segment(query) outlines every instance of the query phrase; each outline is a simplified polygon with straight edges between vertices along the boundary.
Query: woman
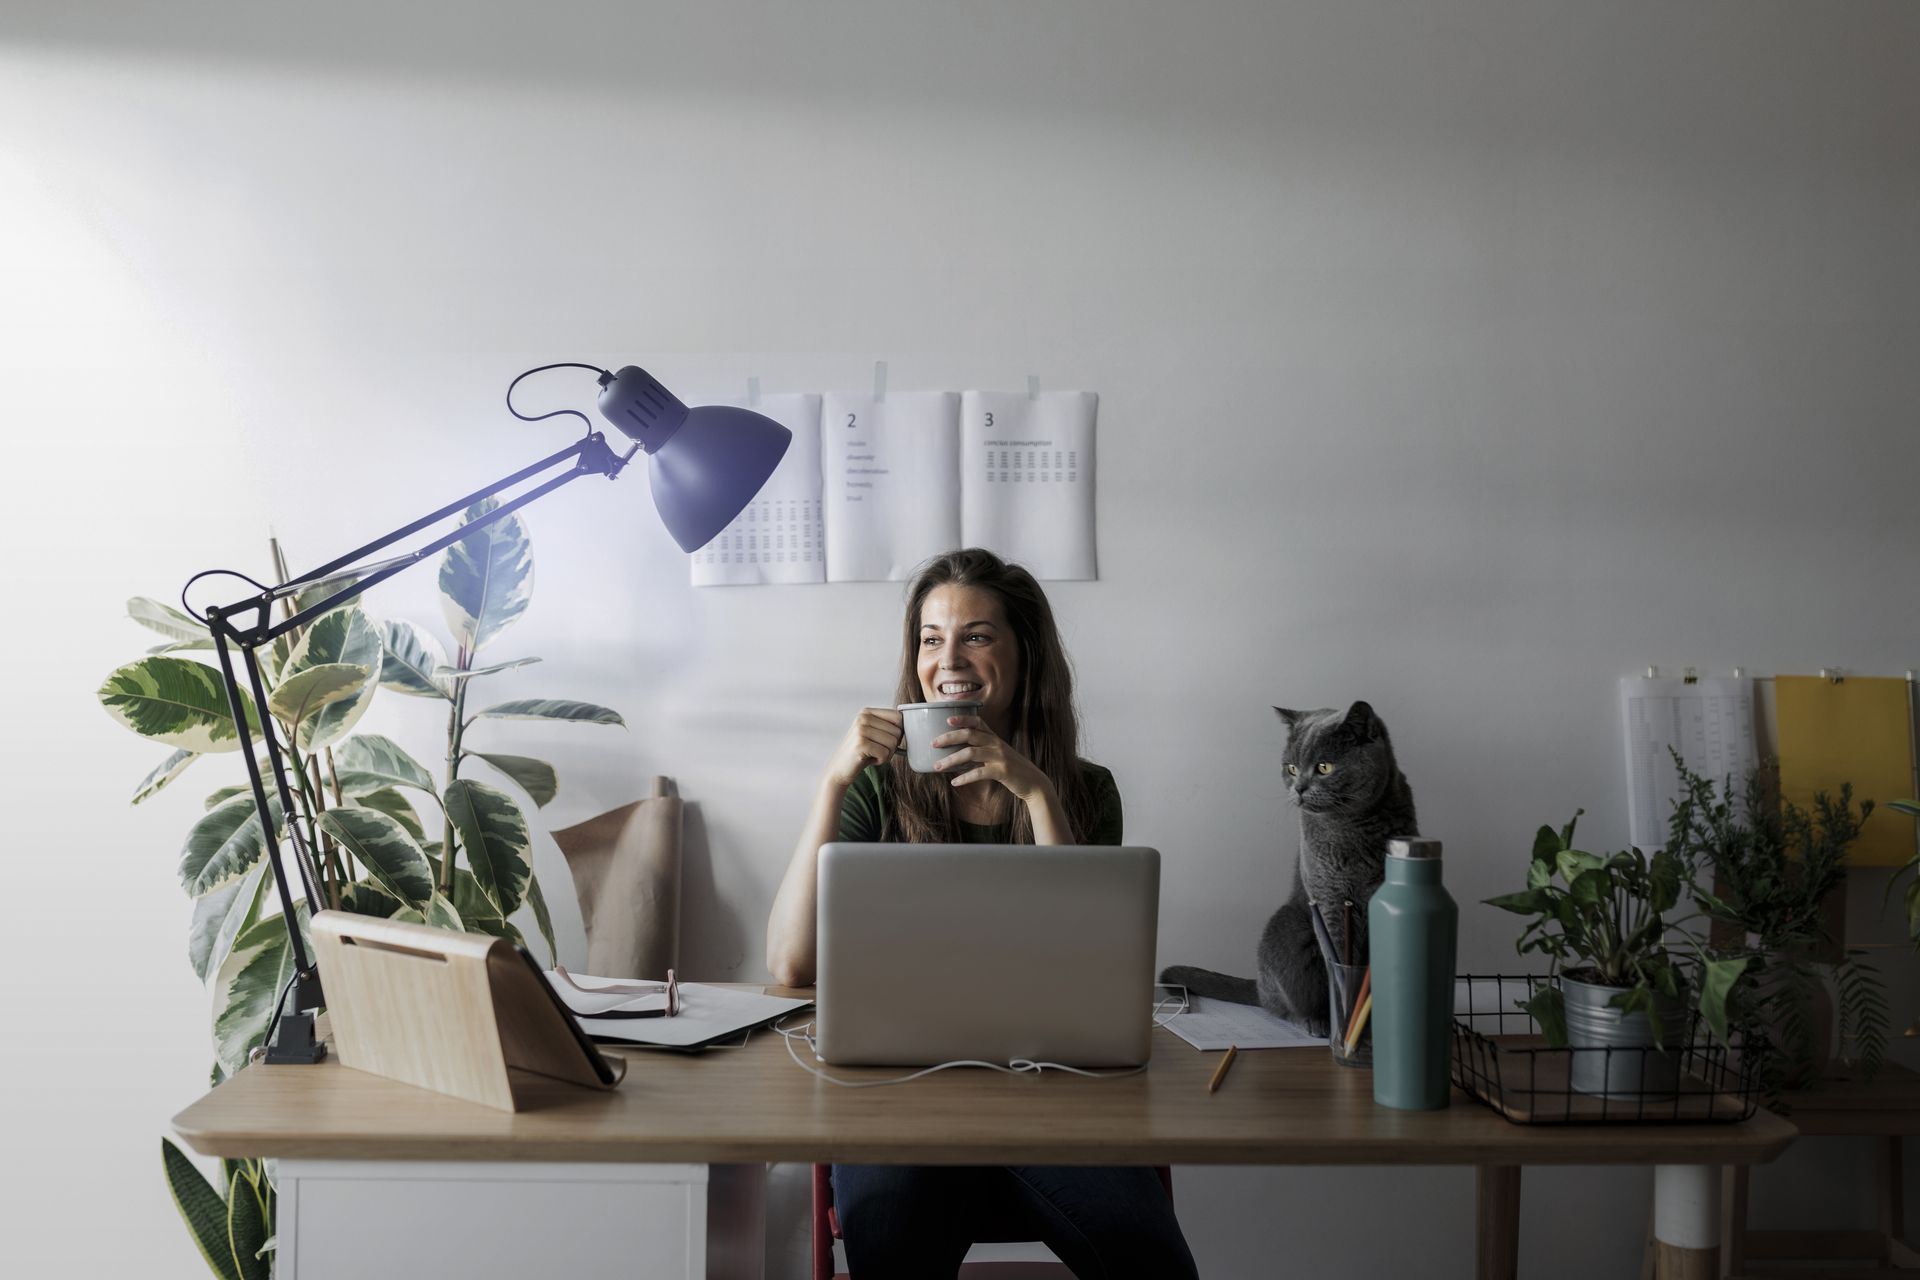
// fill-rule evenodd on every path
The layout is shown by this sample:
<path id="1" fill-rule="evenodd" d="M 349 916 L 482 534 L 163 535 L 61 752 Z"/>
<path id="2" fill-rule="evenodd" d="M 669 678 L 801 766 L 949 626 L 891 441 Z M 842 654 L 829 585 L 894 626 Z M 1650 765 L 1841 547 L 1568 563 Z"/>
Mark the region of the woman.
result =
<path id="1" fill-rule="evenodd" d="M 819 847 L 832 840 L 1118 845 L 1122 831 L 1121 800 L 1110 772 L 1079 758 L 1071 673 L 1047 599 L 1030 573 L 984 550 L 968 549 L 937 557 L 920 570 L 909 592 L 897 702 L 977 700 L 981 714 L 954 717 L 933 745 L 961 747 L 927 774 L 913 773 L 897 750 L 902 740 L 902 713 L 889 708 L 863 708 L 832 757 L 774 903 L 768 926 L 768 969 L 784 985 L 811 986 L 816 968 L 816 867 Z M 1019 1232 L 1044 1242 L 1080 1277 L 1193 1277 L 1194 1263 L 1155 1171 L 1145 1168 L 971 1168 L 835 1165 L 834 1196 L 853 1278 L 953 1277 L 970 1244 L 985 1233 Z"/>

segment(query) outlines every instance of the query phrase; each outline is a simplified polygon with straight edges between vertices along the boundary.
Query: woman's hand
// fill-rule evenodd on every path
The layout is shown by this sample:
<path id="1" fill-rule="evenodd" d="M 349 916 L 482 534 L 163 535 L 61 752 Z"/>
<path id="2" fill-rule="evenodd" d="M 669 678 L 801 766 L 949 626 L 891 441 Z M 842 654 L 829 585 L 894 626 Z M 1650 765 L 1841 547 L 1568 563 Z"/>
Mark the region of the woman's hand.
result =
<path id="1" fill-rule="evenodd" d="M 997 782 L 1025 805 L 1054 798 L 1053 784 L 1038 767 L 999 737 L 981 717 L 961 715 L 947 718 L 951 729 L 930 740 L 933 747 L 960 746 L 960 750 L 937 761 L 934 766 L 937 772 L 953 774 L 952 786 L 963 787 L 989 781 Z"/>
<path id="2" fill-rule="evenodd" d="M 867 707 L 860 711 L 833 756 L 828 769 L 828 776 L 843 786 L 850 785 L 867 765 L 886 763 L 900 746 L 903 738 L 903 714 L 893 708 Z"/>

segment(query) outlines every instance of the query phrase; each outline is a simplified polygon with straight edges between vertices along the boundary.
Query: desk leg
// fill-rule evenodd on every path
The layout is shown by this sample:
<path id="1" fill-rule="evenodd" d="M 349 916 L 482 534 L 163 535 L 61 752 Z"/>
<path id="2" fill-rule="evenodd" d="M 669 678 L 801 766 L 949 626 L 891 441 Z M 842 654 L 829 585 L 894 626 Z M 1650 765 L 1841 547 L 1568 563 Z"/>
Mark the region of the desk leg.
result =
<path id="1" fill-rule="evenodd" d="M 713 1164 L 708 1168 L 706 1280 L 764 1280 L 766 1241 L 766 1164 Z"/>
<path id="2" fill-rule="evenodd" d="M 1659 1280 L 1714 1280 L 1719 1274 L 1720 1167 L 1716 1165 L 1658 1165 L 1655 1170 L 1655 1231 L 1656 1275 Z"/>
<path id="3" fill-rule="evenodd" d="M 1477 1261 L 1476 1280 L 1517 1280 L 1518 1233 L 1521 1183 L 1521 1168 L 1517 1166 L 1476 1166 L 1477 1219 L 1476 1242 Z"/>

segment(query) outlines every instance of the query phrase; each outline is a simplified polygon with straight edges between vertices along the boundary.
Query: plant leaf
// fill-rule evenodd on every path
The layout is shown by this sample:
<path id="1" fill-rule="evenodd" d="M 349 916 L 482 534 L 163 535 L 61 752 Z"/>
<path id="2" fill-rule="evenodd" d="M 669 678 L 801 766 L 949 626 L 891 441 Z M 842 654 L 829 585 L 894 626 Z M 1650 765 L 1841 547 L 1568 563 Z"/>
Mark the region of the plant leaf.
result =
<path id="1" fill-rule="evenodd" d="M 237 795 L 250 793 L 250 785 L 235 785 L 220 788 L 207 796 L 204 803 L 204 809 L 210 810 L 227 800 Z"/>
<path id="2" fill-rule="evenodd" d="M 251 791 L 233 796 L 206 813 L 189 831 L 180 859 L 180 878 L 188 894 L 196 898 L 245 873 L 262 857 L 265 843 Z M 283 824 L 278 796 L 268 792 L 269 810 L 278 833 Z"/>
<path id="3" fill-rule="evenodd" d="M 293 727 L 294 735 L 302 750 L 312 750 L 317 736 L 318 713 L 324 708 L 360 694 L 368 685 L 371 672 L 367 666 L 344 663 L 327 663 L 297 670 L 281 681 L 269 697 L 269 708 L 279 719 Z"/>
<path id="4" fill-rule="evenodd" d="M 457 641 L 469 651 L 478 650 L 527 610 L 533 584 L 533 562 L 525 527 L 518 515 L 508 515 L 451 545 L 443 558 L 439 578 L 444 616 Z M 471 506 L 464 516 L 469 524 L 494 511 L 499 504 L 491 497 Z"/>
<path id="5" fill-rule="evenodd" d="M 394 819 L 418 842 L 425 842 L 424 828 L 418 816 L 404 796 L 397 788 L 386 787 L 349 796 L 347 803 L 381 812 Z"/>
<path id="6" fill-rule="evenodd" d="M 424 922 L 429 925 L 464 932 L 465 927 L 457 910 L 447 898 L 439 894 L 433 894 L 424 914 Z"/>
<path id="7" fill-rule="evenodd" d="M 348 790 L 346 774 L 351 773 L 356 776 L 355 786 L 369 791 L 389 786 L 404 786 L 438 795 L 431 775 L 399 745 L 383 735 L 361 734 L 349 739 L 335 754 L 336 765 L 341 777 L 343 790 Z M 368 780 L 376 785 L 363 786 Z"/>
<path id="8" fill-rule="evenodd" d="M 227 1234 L 227 1207 L 219 1193 L 188 1157 L 169 1140 L 162 1137 L 163 1167 L 171 1196 L 197 1247 L 213 1273 L 224 1280 L 242 1280 L 233 1260 Z"/>
<path id="9" fill-rule="evenodd" d="M 1536 834 L 1532 851 L 1532 859 L 1537 862 L 1543 861 L 1551 865 L 1559 851 L 1566 847 L 1549 825 L 1541 825 Z"/>
<path id="10" fill-rule="evenodd" d="M 457 682 L 479 676 L 483 676 L 531 665 L 542 661 L 537 657 L 526 657 L 484 667 L 462 670 L 456 667 L 444 666 L 437 668 L 434 673 L 436 679 L 448 682 Z"/>
<path id="11" fill-rule="evenodd" d="M 162 656 L 149 656 L 118 668 L 108 676 L 96 695 L 110 714 L 138 734 L 171 747 L 201 753 L 221 753 L 238 750 L 240 743 L 221 675 L 214 668 L 192 660 Z M 239 697 L 249 728 L 258 733 L 258 711 L 243 688 Z"/>
<path id="12" fill-rule="evenodd" d="M 230 1183 L 227 1201 L 227 1242 L 241 1280 L 270 1280 L 272 1266 L 259 1255 L 269 1231 L 264 1205 L 242 1173 L 235 1172 Z"/>
<path id="13" fill-rule="evenodd" d="M 382 642 L 385 653 L 380 680 L 383 687 L 411 696 L 434 697 L 450 700 L 449 692 L 434 679 L 434 672 L 447 662 L 437 637 L 408 621 L 388 619 L 381 624 Z"/>
<path id="14" fill-rule="evenodd" d="M 1575 879 L 1586 871 L 1601 867 L 1605 864 L 1605 860 L 1595 855 L 1575 850 L 1567 849 L 1556 854 L 1556 866 L 1562 878 L 1571 886 Z"/>
<path id="15" fill-rule="evenodd" d="M 433 884 L 425 853 L 398 821 L 384 812 L 359 807 L 336 807 L 319 816 L 319 827 L 343 845 L 384 888 L 412 906 L 423 906 L 433 894 Z"/>
<path id="16" fill-rule="evenodd" d="M 198 753 L 179 748 L 172 753 L 150 772 L 137 788 L 130 803 L 137 805 L 162 789 L 199 757 Z"/>
<path id="17" fill-rule="evenodd" d="M 271 864 L 260 858 L 245 875 L 217 887 L 196 900 L 189 935 L 189 958 L 197 976 L 204 982 L 217 971 L 231 950 L 236 937 L 258 919 L 258 909 Z"/>
<path id="18" fill-rule="evenodd" d="M 1612 876 L 1603 868 L 1593 868 L 1581 872 L 1573 879 L 1569 887 L 1569 895 L 1575 902 L 1584 906 L 1596 905 L 1608 895 L 1612 887 Z"/>
<path id="19" fill-rule="evenodd" d="M 522 788 L 542 808 L 557 795 L 557 774 L 551 764 L 538 759 L 520 756 L 478 752 L 467 753 L 485 761 L 506 775 Z"/>
<path id="20" fill-rule="evenodd" d="M 376 882 L 368 881 L 356 881 L 342 890 L 340 910 L 380 918 L 390 918 L 404 906 L 400 900 L 389 893 Z"/>
<path id="21" fill-rule="evenodd" d="M 474 718 L 491 718 L 577 721 L 597 724 L 624 725 L 624 721 L 618 713 L 606 707 L 578 701 L 545 699 L 525 699 L 504 702 L 478 712 Z"/>
<path id="22" fill-rule="evenodd" d="M 1699 1004 L 1701 1014 L 1716 1037 L 1724 1044 L 1730 1043 L 1728 1005 L 1730 995 L 1736 983 L 1748 965 L 1750 957 L 1709 960 L 1704 965 L 1700 983 Z"/>
<path id="23" fill-rule="evenodd" d="M 1521 1004 L 1539 1025 L 1549 1047 L 1558 1048 L 1567 1046 L 1567 1038 L 1563 997 L 1561 990 L 1557 986 L 1547 985 L 1539 989 L 1532 997 Z"/>
<path id="24" fill-rule="evenodd" d="M 214 651 L 217 644 L 210 638 L 205 639 L 173 641 L 149 647 L 145 652 L 150 655 L 154 655 L 185 651 Z"/>
<path id="25" fill-rule="evenodd" d="M 166 604 L 148 597 L 136 596 L 127 601 L 127 616 L 173 641 L 184 642 L 207 641 L 211 646 L 211 632 L 207 626 L 187 614 Z"/>
<path id="26" fill-rule="evenodd" d="M 517 941 L 520 936 L 498 911 L 482 890 L 473 874 L 464 867 L 456 867 L 454 871 L 454 885 L 451 901 L 461 916 L 466 929 L 471 932 L 483 932 Z"/>
<path id="27" fill-rule="evenodd" d="M 294 972 L 286 922 L 280 915 L 264 917 L 240 933 L 216 977 L 216 1012 L 214 1022 L 217 1062 L 229 1075 L 237 1073 L 246 1063 L 251 1048 L 262 1041 L 277 999 Z"/>
<path id="28" fill-rule="evenodd" d="M 1532 914 L 1546 910 L 1552 898 L 1544 889 L 1536 888 L 1520 892 L 1497 896 L 1484 900 L 1485 904 L 1519 914 Z"/>
<path id="29" fill-rule="evenodd" d="M 344 737 L 364 713 L 378 687 L 385 653 L 381 629 L 358 606 L 349 606 L 326 613 L 307 626 L 278 677 L 283 686 L 300 672 L 328 664 L 350 664 L 367 668 L 362 685 L 354 695 L 327 706 L 311 720 L 298 741 L 302 750 L 314 751 Z"/>
<path id="30" fill-rule="evenodd" d="M 523 814 L 510 796 L 498 789 L 467 779 L 457 779 L 448 786 L 444 805 L 465 850 L 468 866 L 487 899 L 503 918 L 519 908 L 531 873 L 531 841 Z"/>
<path id="31" fill-rule="evenodd" d="M 529 878 L 527 893 L 527 901 L 532 910 L 538 928 L 549 952 L 550 964 L 557 965 L 557 950 L 550 916 L 537 875 Z"/>

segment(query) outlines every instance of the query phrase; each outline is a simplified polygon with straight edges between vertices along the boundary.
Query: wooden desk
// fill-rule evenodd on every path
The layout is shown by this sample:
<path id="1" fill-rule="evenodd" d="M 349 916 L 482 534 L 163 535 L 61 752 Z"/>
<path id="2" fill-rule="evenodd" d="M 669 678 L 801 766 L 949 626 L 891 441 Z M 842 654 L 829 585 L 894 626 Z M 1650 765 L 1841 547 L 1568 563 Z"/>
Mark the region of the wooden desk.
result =
<path id="1" fill-rule="evenodd" d="M 175 1117 L 174 1129 L 204 1155 L 332 1162 L 682 1163 L 715 1165 L 736 1188 L 767 1162 L 1353 1165 L 1386 1164 L 1471 1165 L 1479 1169 L 1479 1274 L 1509 1278 L 1516 1273 L 1520 1167 L 1539 1164 L 1654 1165 L 1687 1197 L 1707 1197 L 1659 1239 L 1679 1248 L 1667 1274 L 1692 1276 L 1690 1257 L 1711 1268 L 1717 1251 L 1719 1166 L 1770 1161 L 1795 1137 L 1792 1125 L 1765 1112 L 1742 1124 L 1689 1126 L 1517 1126 L 1456 1092 L 1454 1106 L 1439 1112 L 1397 1112 L 1373 1105 L 1370 1073 L 1334 1067 L 1324 1049 L 1243 1052 L 1217 1094 L 1205 1087 L 1219 1055 L 1200 1053 L 1161 1029 L 1150 1071 L 1121 1079 L 1092 1081 L 1057 1072 L 1018 1078 L 978 1071 L 947 1071 L 897 1088 L 846 1090 L 817 1079 L 793 1064 L 780 1037 L 760 1032 L 747 1047 L 694 1056 L 636 1053 L 623 1086 L 609 1094 L 545 1085 L 528 1111 L 501 1113 L 340 1067 L 251 1066 Z M 835 1069 L 844 1078 L 877 1078 L 899 1073 L 885 1069 Z"/>

